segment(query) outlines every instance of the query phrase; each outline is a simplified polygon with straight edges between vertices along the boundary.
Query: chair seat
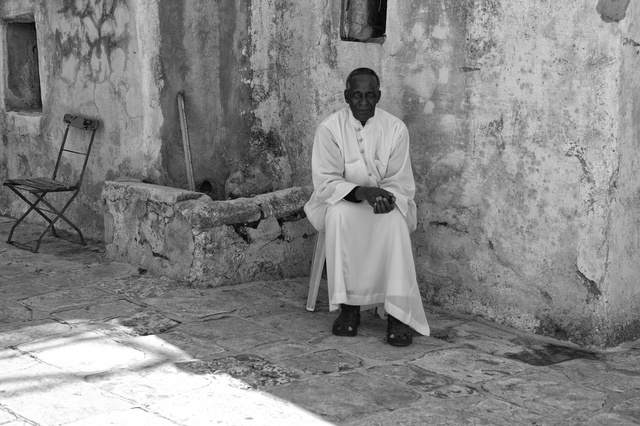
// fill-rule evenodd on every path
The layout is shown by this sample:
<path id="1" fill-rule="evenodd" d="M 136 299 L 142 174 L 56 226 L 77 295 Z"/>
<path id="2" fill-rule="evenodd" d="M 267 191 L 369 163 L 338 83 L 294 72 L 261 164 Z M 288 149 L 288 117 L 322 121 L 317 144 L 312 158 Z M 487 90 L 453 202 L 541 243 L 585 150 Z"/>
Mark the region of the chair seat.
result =
<path id="1" fill-rule="evenodd" d="M 35 177 L 37 178 L 21 179 L 10 179 L 4 182 L 3 185 L 16 187 L 18 189 L 22 189 L 32 193 L 45 192 L 60 192 L 73 191 L 77 189 L 77 185 L 72 185 L 49 178 L 41 177 Z"/>

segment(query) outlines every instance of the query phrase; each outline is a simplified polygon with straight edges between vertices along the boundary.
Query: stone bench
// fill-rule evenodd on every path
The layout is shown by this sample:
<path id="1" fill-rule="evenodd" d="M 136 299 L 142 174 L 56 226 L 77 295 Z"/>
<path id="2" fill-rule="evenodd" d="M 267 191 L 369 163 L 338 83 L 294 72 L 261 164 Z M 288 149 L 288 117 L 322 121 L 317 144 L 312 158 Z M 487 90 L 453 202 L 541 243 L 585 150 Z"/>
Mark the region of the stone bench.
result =
<path id="1" fill-rule="evenodd" d="M 201 193 L 174 188 L 136 182 L 106 181 L 103 188 L 106 255 L 109 260 L 126 262 L 153 273 L 185 281 L 196 286 L 220 286 L 255 281 L 304 276 L 309 274 L 316 232 L 306 219 L 302 210 L 311 193 L 310 187 L 295 187 L 253 197 L 222 201 L 215 201 Z"/>

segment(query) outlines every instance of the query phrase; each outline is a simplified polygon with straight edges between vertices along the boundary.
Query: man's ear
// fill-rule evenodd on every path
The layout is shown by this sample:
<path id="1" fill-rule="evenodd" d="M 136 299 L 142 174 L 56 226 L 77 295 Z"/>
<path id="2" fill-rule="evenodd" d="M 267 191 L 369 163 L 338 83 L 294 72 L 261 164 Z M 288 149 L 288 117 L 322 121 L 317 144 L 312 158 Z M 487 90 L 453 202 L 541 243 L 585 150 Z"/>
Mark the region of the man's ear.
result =
<path id="1" fill-rule="evenodd" d="M 381 97 L 381 93 L 382 93 L 379 89 L 378 92 L 378 101 L 380 101 Z"/>
<path id="2" fill-rule="evenodd" d="M 348 103 L 349 103 L 348 94 L 348 90 L 344 90 L 344 94 L 345 102 Z"/>

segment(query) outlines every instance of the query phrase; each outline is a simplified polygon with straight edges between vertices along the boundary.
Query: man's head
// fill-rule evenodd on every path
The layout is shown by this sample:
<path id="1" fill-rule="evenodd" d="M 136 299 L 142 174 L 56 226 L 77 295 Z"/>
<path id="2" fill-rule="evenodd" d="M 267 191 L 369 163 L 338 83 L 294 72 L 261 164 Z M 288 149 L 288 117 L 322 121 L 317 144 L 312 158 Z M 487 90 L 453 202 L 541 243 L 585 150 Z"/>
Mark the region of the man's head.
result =
<path id="1" fill-rule="evenodd" d="M 379 78 L 375 72 L 368 68 L 357 68 L 350 73 L 346 81 L 345 100 L 348 104 L 355 118 L 364 124 L 370 118 L 375 114 L 375 105 L 379 102 L 381 95 Z"/>

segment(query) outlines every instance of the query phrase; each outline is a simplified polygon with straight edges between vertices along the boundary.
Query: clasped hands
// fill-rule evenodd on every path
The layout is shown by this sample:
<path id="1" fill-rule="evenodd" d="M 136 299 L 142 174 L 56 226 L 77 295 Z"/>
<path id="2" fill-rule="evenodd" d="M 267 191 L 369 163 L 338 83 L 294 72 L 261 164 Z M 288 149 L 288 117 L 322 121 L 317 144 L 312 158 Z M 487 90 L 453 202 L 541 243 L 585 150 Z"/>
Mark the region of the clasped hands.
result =
<path id="1" fill-rule="evenodd" d="M 355 199 L 361 201 L 365 201 L 372 207 L 375 214 L 386 214 L 394 210 L 396 198 L 392 193 L 381 188 L 377 187 L 364 187 L 360 186 L 355 192 Z"/>

